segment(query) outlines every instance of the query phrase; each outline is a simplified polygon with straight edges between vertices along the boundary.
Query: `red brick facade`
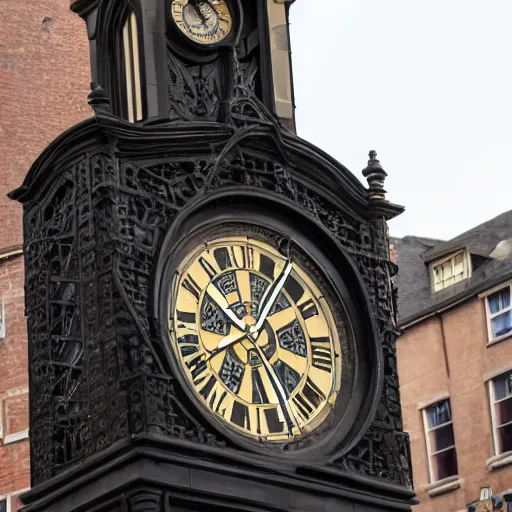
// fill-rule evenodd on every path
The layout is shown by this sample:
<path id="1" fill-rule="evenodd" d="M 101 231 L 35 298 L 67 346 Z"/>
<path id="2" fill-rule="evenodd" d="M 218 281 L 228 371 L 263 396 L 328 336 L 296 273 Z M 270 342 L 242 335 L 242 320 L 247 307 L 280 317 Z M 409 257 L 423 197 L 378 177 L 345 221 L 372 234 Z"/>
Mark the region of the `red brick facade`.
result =
<path id="1" fill-rule="evenodd" d="M 0 360 L 2 364 L 2 371 L 0 375 L 0 495 L 8 499 L 13 495 L 29 487 L 29 469 L 28 414 L 27 333 L 24 315 L 23 270 L 23 258 L 19 255 L 6 260 L 0 260 L 0 292 L 4 308 L 5 336 L 0 339 Z M 12 511 L 18 510 L 12 507 Z"/>
<path id="2" fill-rule="evenodd" d="M 416 509 L 417 512 L 446 512 L 465 511 L 467 504 L 478 499 L 480 487 L 490 486 L 495 494 L 500 494 L 512 488 L 512 464 L 493 469 L 489 460 L 495 455 L 488 382 L 490 377 L 512 368 L 512 336 L 494 344 L 488 344 L 487 324 L 484 298 L 474 298 L 447 311 L 431 317 L 407 328 L 397 344 L 398 369 L 405 430 L 410 433 L 415 488 L 421 503 Z M 450 400 L 458 468 L 458 487 L 435 496 L 430 495 L 436 492 L 430 482 L 426 443 L 422 411 L 424 407 L 445 398 Z"/>
<path id="3" fill-rule="evenodd" d="M 0 197 L 0 249 L 22 243 L 21 206 L 6 197 L 7 192 L 20 185 L 33 162 L 49 142 L 72 125 L 89 116 L 91 112 L 86 101 L 90 79 L 88 42 L 84 22 L 69 11 L 69 0 L 50 0 L 43 2 L 32 0 L 1 2 L 2 28 L 0 32 L 0 88 L 2 92 L 2 119 L 0 123 L 0 167 L 2 174 Z M 19 255 L 0 260 L 0 298 L 5 305 L 6 336 L 0 339 L 0 431 L 0 499 L 11 499 L 10 512 L 18 510 L 17 493 L 29 487 L 28 396 L 26 320 L 24 316 L 23 275 L 23 257 Z"/>
<path id="4" fill-rule="evenodd" d="M 0 87 L 2 94 L 2 119 L 0 125 L 0 168 L 2 172 L 2 192 L 0 196 L 0 209 L 2 221 L 0 225 L 0 248 L 22 242 L 20 205 L 8 199 L 5 193 L 20 185 L 30 166 L 47 144 L 69 127 L 91 114 L 86 101 L 90 79 L 88 39 L 83 21 L 69 10 L 69 0 L 50 0 L 43 2 L 35 0 L 1 2 L 2 26 L 0 34 Z"/>

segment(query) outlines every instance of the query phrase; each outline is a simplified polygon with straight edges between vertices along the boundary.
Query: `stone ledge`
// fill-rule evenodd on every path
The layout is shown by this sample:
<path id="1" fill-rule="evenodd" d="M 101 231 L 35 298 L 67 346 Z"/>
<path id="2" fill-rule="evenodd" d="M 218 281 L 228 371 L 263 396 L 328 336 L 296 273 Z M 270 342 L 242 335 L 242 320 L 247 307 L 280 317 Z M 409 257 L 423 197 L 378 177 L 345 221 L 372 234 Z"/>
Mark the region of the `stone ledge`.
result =
<path id="1" fill-rule="evenodd" d="M 0 445 L 6 445 L 29 439 L 29 429 L 24 429 L 26 430 L 21 431 L 11 434 L 5 436 L 3 440 L 3 441 L 0 442 Z"/>
<path id="2" fill-rule="evenodd" d="M 458 475 L 453 475 L 455 476 L 448 477 L 438 481 L 431 484 L 426 488 L 427 492 L 430 497 L 434 497 L 457 489 L 461 486 L 461 482 Z"/>
<path id="3" fill-rule="evenodd" d="M 487 343 L 487 347 L 491 347 L 492 346 L 500 343 L 507 340 L 511 340 L 512 338 L 512 333 L 507 333 L 503 335 L 496 338 L 495 338 Z"/>
<path id="4" fill-rule="evenodd" d="M 492 471 L 500 468 L 509 464 L 512 464 L 512 451 L 510 451 L 491 457 L 486 460 L 486 464 L 488 471 Z"/>

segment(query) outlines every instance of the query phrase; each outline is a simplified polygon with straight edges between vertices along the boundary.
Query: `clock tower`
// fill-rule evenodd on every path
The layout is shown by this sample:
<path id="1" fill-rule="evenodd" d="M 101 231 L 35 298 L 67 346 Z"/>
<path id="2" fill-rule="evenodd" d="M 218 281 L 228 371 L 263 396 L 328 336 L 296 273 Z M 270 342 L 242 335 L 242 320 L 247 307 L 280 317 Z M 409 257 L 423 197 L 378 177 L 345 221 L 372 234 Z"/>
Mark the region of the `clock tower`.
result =
<path id="1" fill-rule="evenodd" d="M 86 20 L 91 52 L 91 92 L 88 99 L 95 115 L 65 132 L 41 154 L 12 198 L 23 203 L 26 271 L 26 306 L 30 341 L 31 445 L 32 489 L 23 498 L 27 511 L 113 512 L 236 511 L 405 511 L 414 504 L 408 437 L 402 427 L 396 367 L 396 296 L 391 279 L 397 270 L 389 258 L 386 222 L 404 209 L 385 200 L 385 173 L 373 151 L 364 172 L 368 189 L 334 159 L 295 135 L 288 15 L 291 2 L 274 0 L 76 0 L 70 8 Z"/>

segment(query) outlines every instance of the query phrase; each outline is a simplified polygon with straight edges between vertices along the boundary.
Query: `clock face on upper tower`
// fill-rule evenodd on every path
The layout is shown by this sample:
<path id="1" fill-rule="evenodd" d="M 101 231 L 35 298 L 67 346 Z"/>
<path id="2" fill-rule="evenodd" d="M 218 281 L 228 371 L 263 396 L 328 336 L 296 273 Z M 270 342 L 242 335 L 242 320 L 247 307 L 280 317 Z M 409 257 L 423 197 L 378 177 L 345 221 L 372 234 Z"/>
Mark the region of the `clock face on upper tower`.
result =
<path id="1" fill-rule="evenodd" d="M 231 32 L 233 23 L 231 13 L 225 0 L 171 0 L 171 14 L 174 22 L 181 32 L 191 40 L 202 45 L 212 45 L 220 42 L 226 38 Z"/>

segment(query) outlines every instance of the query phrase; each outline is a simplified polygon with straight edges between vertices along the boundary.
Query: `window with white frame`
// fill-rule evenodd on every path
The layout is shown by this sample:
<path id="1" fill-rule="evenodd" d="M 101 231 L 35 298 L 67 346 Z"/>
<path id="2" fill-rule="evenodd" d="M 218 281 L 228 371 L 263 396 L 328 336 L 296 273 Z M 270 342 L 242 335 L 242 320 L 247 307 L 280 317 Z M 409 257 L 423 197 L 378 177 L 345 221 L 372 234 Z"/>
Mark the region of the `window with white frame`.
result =
<path id="1" fill-rule="evenodd" d="M 466 251 L 462 251 L 460 252 L 438 261 L 432 264 L 433 278 L 433 289 L 437 292 L 465 279 L 469 276 L 469 262 Z"/>
<path id="2" fill-rule="evenodd" d="M 423 417 L 431 483 L 433 483 L 458 474 L 457 457 L 456 452 L 450 403 L 448 399 L 446 399 L 423 409 Z"/>
<path id="3" fill-rule="evenodd" d="M 489 341 L 491 341 L 512 334 L 512 306 L 511 302 L 512 290 L 512 285 L 509 285 L 486 297 L 488 323 Z"/>
<path id="4" fill-rule="evenodd" d="M 512 450 L 512 370 L 496 378 L 489 382 L 489 388 L 494 439 L 495 454 L 498 455 Z"/>
<path id="5" fill-rule="evenodd" d="M 0 498 L 0 512 L 7 512 L 7 499 L 5 498 Z"/>

